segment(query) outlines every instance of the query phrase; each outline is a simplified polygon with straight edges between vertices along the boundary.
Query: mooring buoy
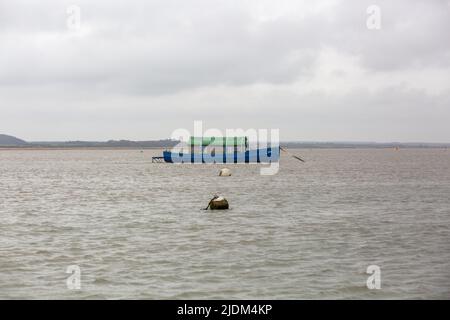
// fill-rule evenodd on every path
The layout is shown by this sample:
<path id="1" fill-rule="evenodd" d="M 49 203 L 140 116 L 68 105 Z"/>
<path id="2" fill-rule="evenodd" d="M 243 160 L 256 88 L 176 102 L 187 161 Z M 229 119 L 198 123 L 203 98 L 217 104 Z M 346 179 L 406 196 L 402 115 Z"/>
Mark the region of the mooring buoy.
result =
<path id="1" fill-rule="evenodd" d="M 208 205 L 205 209 L 205 210 L 209 210 L 207 209 L 210 208 L 210 210 L 224 210 L 229 209 L 229 205 L 227 200 L 223 197 L 215 195 L 210 201 Z"/>
<path id="2" fill-rule="evenodd" d="M 227 168 L 222 168 L 219 173 L 219 176 L 231 176 L 231 170 Z"/>

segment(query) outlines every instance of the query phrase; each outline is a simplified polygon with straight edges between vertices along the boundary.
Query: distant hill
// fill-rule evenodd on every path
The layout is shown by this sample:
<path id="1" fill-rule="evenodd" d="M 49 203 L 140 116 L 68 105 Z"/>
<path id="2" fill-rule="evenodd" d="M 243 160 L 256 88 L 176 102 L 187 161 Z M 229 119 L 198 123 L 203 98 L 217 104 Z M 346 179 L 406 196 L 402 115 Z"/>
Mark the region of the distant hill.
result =
<path id="1" fill-rule="evenodd" d="M 0 134 L 0 146 L 25 146 L 29 144 L 25 141 L 10 135 Z"/>

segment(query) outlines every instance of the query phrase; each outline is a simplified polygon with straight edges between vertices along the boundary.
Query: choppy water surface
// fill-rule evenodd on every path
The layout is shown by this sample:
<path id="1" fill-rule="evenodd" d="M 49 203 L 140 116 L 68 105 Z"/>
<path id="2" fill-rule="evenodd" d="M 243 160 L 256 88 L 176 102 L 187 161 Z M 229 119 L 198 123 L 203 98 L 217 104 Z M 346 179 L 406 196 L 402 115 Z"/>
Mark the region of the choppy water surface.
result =
<path id="1" fill-rule="evenodd" d="M 260 176 L 258 165 L 231 165 L 232 177 L 217 177 L 220 165 L 185 165 L 151 164 L 151 156 L 161 153 L 155 150 L 0 150 L 0 298 L 82 298 L 183 299 L 222 298 L 324 299 L 337 298 L 450 298 L 450 149 L 369 149 L 294 150 L 308 161 L 304 164 L 283 156 L 279 174 L 272 176 Z M 214 193 L 223 195 L 230 201 L 231 211 L 202 211 Z M 81 269 L 81 290 L 68 290 L 66 283 L 68 265 L 78 265 Z M 369 290 L 366 286 L 368 265 L 378 265 L 381 269 L 381 290 Z"/>

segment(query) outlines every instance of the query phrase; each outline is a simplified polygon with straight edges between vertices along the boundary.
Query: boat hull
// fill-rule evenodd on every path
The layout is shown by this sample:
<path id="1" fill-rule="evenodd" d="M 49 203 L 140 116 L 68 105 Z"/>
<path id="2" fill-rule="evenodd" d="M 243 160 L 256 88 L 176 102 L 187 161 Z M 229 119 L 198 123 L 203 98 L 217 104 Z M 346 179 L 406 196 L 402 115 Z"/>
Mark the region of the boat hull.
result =
<path id="1" fill-rule="evenodd" d="M 186 153 L 186 154 L 169 151 L 163 151 L 163 160 L 168 163 L 207 163 L 211 164 L 218 163 L 266 163 L 279 162 L 280 148 L 273 148 L 269 147 L 264 149 L 248 150 L 244 152 L 229 153 L 212 155 L 208 153 Z"/>

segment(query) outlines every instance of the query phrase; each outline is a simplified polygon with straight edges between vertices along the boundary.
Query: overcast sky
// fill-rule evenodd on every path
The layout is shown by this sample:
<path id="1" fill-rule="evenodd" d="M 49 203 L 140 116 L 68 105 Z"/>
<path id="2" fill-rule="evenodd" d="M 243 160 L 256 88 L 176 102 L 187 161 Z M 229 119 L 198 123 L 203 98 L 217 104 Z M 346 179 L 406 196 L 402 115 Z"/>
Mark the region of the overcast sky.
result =
<path id="1" fill-rule="evenodd" d="M 450 2 L 437 0 L 304 1 L 294 0 L 200 0 L 122 1 L 88 0 L 82 1 L 48 0 L 32 1 L 0 0 L 0 133 L 9 134 L 31 141 L 44 140 L 92 140 L 125 139 L 141 140 L 167 138 L 177 128 L 193 129 L 193 120 L 203 120 L 205 128 L 279 128 L 281 140 L 356 141 L 450 142 Z M 373 29 L 376 16 L 366 11 L 370 5 L 378 5 L 381 14 L 380 29 Z M 74 11 L 66 12 L 72 4 L 80 8 L 79 28 Z"/>

